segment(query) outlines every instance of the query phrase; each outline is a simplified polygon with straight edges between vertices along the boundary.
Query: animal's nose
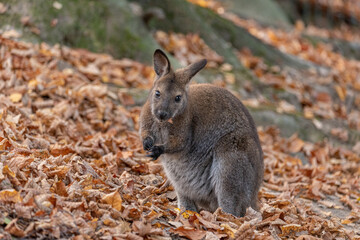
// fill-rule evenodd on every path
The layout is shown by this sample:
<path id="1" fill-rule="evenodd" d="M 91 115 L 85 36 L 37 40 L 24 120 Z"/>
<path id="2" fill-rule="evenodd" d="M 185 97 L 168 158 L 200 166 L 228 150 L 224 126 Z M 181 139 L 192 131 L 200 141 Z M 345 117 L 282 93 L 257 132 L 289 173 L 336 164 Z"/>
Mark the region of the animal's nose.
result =
<path id="1" fill-rule="evenodd" d="M 160 121 L 161 120 L 163 120 L 167 118 L 168 114 L 168 113 L 164 111 L 160 111 L 159 114 Z"/>

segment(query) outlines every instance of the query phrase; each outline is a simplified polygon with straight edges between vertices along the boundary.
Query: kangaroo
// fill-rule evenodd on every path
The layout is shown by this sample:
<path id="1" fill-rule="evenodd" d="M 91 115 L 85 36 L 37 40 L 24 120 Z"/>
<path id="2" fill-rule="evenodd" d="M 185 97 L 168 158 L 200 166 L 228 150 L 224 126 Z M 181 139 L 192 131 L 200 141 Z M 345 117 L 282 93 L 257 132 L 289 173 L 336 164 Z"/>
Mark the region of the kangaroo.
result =
<path id="1" fill-rule="evenodd" d="M 160 157 L 165 173 L 172 183 L 177 194 L 178 206 L 193 211 L 207 210 L 213 212 L 220 206 L 224 211 L 237 216 L 244 216 L 247 208 L 251 207 L 257 209 L 257 194 L 263 179 L 263 154 L 254 121 L 248 111 L 238 98 L 225 89 L 208 84 L 189 84 L 192 77 L 206 65 L 206 59 L 193 63 L 186 67 L 175 71 L 171 68 L 169 60 L 163 51 L 156 49 L 153 58 L 154 68 L 156 75 L 154 83 L 147 100 L 142 109 L 140 116 L 140 135 L 144 148 L 154 160 Z"/>

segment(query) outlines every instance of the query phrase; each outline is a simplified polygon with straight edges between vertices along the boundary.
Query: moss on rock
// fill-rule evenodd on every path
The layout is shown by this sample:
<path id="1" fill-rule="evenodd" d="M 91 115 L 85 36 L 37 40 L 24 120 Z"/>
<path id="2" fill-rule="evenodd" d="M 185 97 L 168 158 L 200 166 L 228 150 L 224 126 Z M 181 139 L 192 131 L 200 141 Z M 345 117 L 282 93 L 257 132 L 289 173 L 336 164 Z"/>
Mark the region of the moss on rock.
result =
<path id="1" fill-rule="evenodd" d="M 136 16 L 127 1 L 106 0 L 102 1 L 90 0 L 76 0 L 72 1 L 62 0 L 41 0 L 35 1 L 15 0 L 6 2 L 10 7 L 8 13 L 2 16 L 2 28 L 7 24 L 16 27 L 22 31 L 24 38 L 34 41 L 44 41 L 51 44 L 60 43 L 72 47 L 85 48 L 95 52 L 104 52 L 109 53 L 118 58 L 126 57 L 147 63 L 151 63 L 153 50 L 160 47 L 145 27 L 140 17 Z M 30 26 L 23 26 L 20 21 L 21 16 L 30 16 Z M 35 27 L 40 30 L 38 34 L 34 34 L 30 29 Z"/>

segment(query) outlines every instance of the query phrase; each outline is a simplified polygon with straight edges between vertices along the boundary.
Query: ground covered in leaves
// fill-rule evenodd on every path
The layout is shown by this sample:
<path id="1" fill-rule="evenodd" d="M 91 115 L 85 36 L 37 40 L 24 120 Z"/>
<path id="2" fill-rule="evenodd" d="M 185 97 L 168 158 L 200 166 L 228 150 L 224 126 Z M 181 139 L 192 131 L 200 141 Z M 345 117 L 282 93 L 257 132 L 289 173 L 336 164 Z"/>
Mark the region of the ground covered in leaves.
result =
<path id="1" fill-rule="evenodd" d="M 0 80 L 0 207 L 1 239 L 20 238 L 125 239 L 167 239 L 179 237 L 194 239 L 244 238 L 269 239 L 293 238 L 302 239 L 350 239 L 359 238 L 360 158 L 351 151 L 324 143 L 314 144 L 303 141 L 295 136 L 288 139 L 281 138 L 277 129 L 258 127 L 265 155 L 265 180 L 259 194 L 261 205 L 260 213 L 250 209 L 244 218 L 236 218 L 219 210 L 214 213 L 181 212 L 176 207 L 176 197 L 172 187 L 168 185 L 160 163 L 150 161 L 145 157 L 138 136 L 139 107 L 131 107 L 133 100 L 124 90 L 129 87 L 150 88 L 153 76 L 152 68 L 127 59 L 116 60 L 107 55 L 95 54 L 85 51 L 56 46 L 36 45 L 19 42 L 0 37 L 0 45 Z M 124 88 L 110 90 L 111 83 Z M 214 55 L 215 63 L 220 58 Z"/>

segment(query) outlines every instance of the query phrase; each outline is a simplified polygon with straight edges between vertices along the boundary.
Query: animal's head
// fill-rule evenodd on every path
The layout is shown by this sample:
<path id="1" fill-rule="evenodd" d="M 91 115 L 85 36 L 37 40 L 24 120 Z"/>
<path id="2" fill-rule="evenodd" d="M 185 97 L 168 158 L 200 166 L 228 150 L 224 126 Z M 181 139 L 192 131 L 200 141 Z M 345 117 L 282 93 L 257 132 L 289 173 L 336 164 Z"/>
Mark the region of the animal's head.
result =
<path id="1" fill-rule="evenodd" d="M 155 82 L 150 94 L 151 110 L 153 115 L 160 121 L 166 121 L 183 113 L 187 105 L 188 99 L 187 88 L 188 90 L 188 85 L 192 77 L 203 68 L 204 68 L 207 62 L 206 59 L 193 63 L 186 67 L 175 71 L 172 69 L 168 58 L 162 50 L 157 49 L 154 54 L 154 68 L 156 75 Z"/>

